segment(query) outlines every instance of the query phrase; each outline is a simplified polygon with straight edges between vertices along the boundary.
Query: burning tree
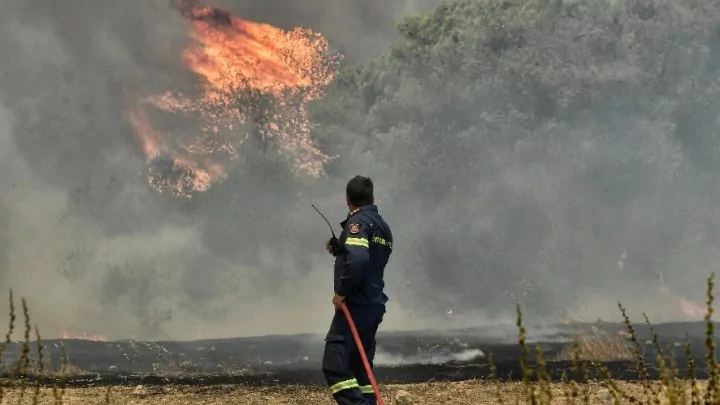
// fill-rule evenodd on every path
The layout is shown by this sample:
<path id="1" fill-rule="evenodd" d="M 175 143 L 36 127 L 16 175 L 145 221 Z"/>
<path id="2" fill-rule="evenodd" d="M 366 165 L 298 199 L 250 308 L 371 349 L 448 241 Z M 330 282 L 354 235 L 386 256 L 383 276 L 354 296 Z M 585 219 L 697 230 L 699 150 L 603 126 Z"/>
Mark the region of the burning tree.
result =
<path id="1" fill-rule="evenodd" d="M 150 184 L 156 189 L 161 192 L 169 192 L 176 196 L 191 197 L 194 187 L 194 181 L 195 175 L 191 169 L 178 163 L 172 156 L 165 154 L 157 154 L 148 165 L 148 179 Z"/>
<path id="2" fill-rule="evenodd" d="M 303 28 L 286 31 L 269 25 L 244 21 L 223 10 L 201 6 L 195 1 L 180 1 L 177 6 L 189 23 L 192 42 L 183 55 L 185 63 L 200 79 L 201 95 L 197 97 L 169 92 L 163 95 L 141 98 L 128 115 L 148 161 L 156 165 L 162 160 L 163 173 L 183 175 L 152 177 L 163 181 L 150 180 L 152 186 L 170 186 L 166 182 L 180 180 L 178 195 L 191 195 L 191 191 L 204 191 L 214 183 L 225 179 L 227 175 L 225 167 L 237 158 L 237 151 L 247 139 L 253 139 L 265 154 L 276 148 L 278 153 L 290 159 L 296 169 L 317 176 L 324 174 L 324 165 L 331 159 L 316 147 L 309 134 L 306 104 L 321 95 L 325 86 L 333 79 L 340 57 L 329 53 L 327 40 L 319 34 Z M 192 135 L 160 132 L 154 128 L 148 115 L 149 107 L 174 114 L 197 115 L 198 129 Z M 162 152 L 166 157 L 157 159 Z"/>

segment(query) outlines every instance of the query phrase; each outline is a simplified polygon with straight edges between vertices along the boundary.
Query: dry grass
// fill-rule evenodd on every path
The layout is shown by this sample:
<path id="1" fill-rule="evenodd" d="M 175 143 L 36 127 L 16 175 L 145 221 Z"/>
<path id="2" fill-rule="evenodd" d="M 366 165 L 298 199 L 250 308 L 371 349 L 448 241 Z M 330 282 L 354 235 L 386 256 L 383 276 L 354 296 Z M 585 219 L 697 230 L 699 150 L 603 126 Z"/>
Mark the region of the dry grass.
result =
<path id="1" fill-rule="evenodd" d="M 574 376 L 584 376 L 581 384 L 569 381 L 565 373 L 562 383 L 551 382 L 541 348 L 537 348 L 536 367 L 531 367 L 521 309 L 517 307 L 518 342 L 524 351 L 520 361 L 523 372 L 523 381 L 506 383 L 493 380 L 450 383 L 434 383 L 380 386 L 384 397 L 390 405 L 397 396 L 412 396 L 412 402 L 396 402 L 418 404 L 508 404 L 525 403 L 533 405 L 545 405 L 553 403 L 574 404 L 607 404 L 616 403 L 670 405 L 720 404 L 720 374 L 715 356 L 714 325 L 712 321 L 714 274 L 708 278 L 705 346 L 707 351 L 708 378 L 701 382 L 695 380 L 694 360 L 688 357 L 689 377 L 679 376 L 674 364 L 666 358 L 656 336 L 653 340 L 662 374 L 660 381 L 649 381 L 642 348 L 636 337 L 635 330 L 622 305 L 618 303 L 628 331 L 624 338 L 620 336 L 608 337 L 598 335 L 577 340 L 571 349 L 559 353 L 556 359 L 572 361 Z M 23 298 L 22 303 L 25 330 L 22 354 L 16 364 L 5 371 L 8 378 L 0 381 L 0 405 L 15 404 L 91 405 L 96 404 L 270 404 L 329 405 L 334 403 L 324 387 L 281 386 L 270 388 L 254 388 L 239 386 L 186 387 L 180 386 L 152 387 L 79 388 L 65 389 L 65 381 L 74 371 L 63 348 L 63 361 L 59 370 L 51 369 L 44 357 L 40 334 L 37 327 L 31 327 L 27 305 Z M 639 383 L 615 382 L 602 364 L 603 361 L 635 359 L 640 376 Z M 16 380 L 16 376 L 42 375 L 54 377 L 54 387 L 27 386 L 25 380 Z M 14 301 L 10 292 L 10 323 L 5 343 L 0 344 L 0 357 L 14 330 L 16 321 Z M 599 381 L 588 382 L 589 369 L 584 365 L 591 361 L 592 368 L 600 377 Z M 30 336 L 34 328 L 36 344 L 33 360 Z M 654 335 L 651 322 L 645 317 L 646 322 Z M 490 365 L 495 372 L 490 352 Z M 685 352 L 690 355 L 689 345 Z M 628 336 L 631 344 L 627 345 Z"/>
<path id="2" fill-rule="evenodd" d="M 166 386 L 168 387 L 116 387 L 112 389 L 110 404 L 158 405 L 193 405 L 208 404 L 219 405 L 232 404 L 255 405 L 334 405 L 335 403 L 323 387 L 285 386 L 273 388 L 250 388 L 237 386 L 190 387 Z M 498 400 L 496 383 L 488 381 L 470 381 L 453 383 L 434 383 L 380 386 L 388 404 L 393 404 L 395 396 L 402 391 L 410 393 L 414 405 L 439 405 L 443 404 L 466 405 L 514 404 L 518 402 L 524 403 L 526 398 L 525 388 L 522 382 L 500 384 L 502 401 Z M 105 403 L 106 388 L 80 388 L 67 390 L 64 399 L 64 405 L 92 405 Z M 606 405 L 611 394 L 601 383 L 590 383 L 582 385 L 590 392 L 589 403 Z M 644 396 L 645 388 L 640 384 L 618 383 L 620 388 L 645 402 L 650 399 Z M 551 392 L 557 403 L 566 403 L 564 398 L 565 386 L 559 382 L 550 385 Z M 19 389 L 7 390 L 6 401 L 1 404 L 18 404 Z M 43 390 L 37 404 L 55 404 L 51 390 Z M 657 389 L 662 390 L 662 383 L 655 383 Z"/>
<path id="3" fill-rule="evenodd" d="M 566 347 L 559 352 L 554 359 L 556 361 L 571 361 L 576 355 L 579 360 L 604 362 L 611 361 L 632 360 L 634 357 L 632 352 L 628 347 L 627 342 L 627 338 L 622 335 L 610 336 L 597 335 L 590 337 L 581 337 L 576 340 L 574 347 Z"/>

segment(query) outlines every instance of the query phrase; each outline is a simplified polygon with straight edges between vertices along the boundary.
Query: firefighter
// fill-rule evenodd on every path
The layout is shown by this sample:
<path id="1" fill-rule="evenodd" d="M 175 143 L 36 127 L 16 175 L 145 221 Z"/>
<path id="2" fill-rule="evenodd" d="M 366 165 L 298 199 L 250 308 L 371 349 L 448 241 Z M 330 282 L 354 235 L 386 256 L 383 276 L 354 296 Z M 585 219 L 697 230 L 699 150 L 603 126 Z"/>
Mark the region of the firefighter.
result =
<path id="1" fill-rule="evenodd" d="M 375 352 L 375 335 L 383 319 L 388 298 L 384 291 L 384 270 L 392 251 L 393 238 L 390 228 L 380 215 L 374 201 L 372 179 L 357 175 L 346 184 L 346 202 L 350 212 L 341 225 L 343 230 L 337 240 L 330 239 L 326 244 L 326 251 L 335 256 L 334 275 L 334 295 L 332 302 L 335 308 L 335 313 L 325 340 L 325 348 L 323 358 L 323 372 L 335 400 L 341 405 L 376 405 L 376 398 L 346 318 L 340 306 L 343 301 L 349 309 L 371 366 Z"/>

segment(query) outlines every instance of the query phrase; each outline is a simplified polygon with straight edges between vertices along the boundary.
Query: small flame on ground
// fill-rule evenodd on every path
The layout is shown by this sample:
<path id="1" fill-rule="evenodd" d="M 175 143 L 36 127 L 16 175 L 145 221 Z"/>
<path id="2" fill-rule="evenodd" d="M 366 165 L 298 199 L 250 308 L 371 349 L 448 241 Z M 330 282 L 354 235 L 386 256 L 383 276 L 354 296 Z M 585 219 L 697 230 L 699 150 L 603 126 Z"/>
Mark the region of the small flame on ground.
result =
<path id="1" fill-rule="evenodd" d="M 66 339 L 68 340 L 72 339 L 92 341 L 107 342 L 108 338 L 102 335 L 90 334 L 86 332 L 80 333 L 71 333 L 63 330 L 62 335 L 62 339 Z"/>
<path id="2" fill-rule="evenodd" d="M 237 147 L 253 133 L 264 142 L 272 141 L 282 154 L 291 158 L 296 168 L 315 176 L 324 174 L 324 164 L 332 160 L 315 146 L 309 134 L 306 104 L 320 95 L 327 84 L 333 79 L 340 57 L 328 55 L 328 41 L 321 35 L 302 28 L 285 31 L 270 25 L 242 20 L 223 10 L 199 5 L 198 1 L 182 0 L 177 6 L 189 23 L 189 34 L 192 40 L 183 57 L 186 66 L 200 77 L 202 96 L 195 98 L 173 93 L 141 98 L 127 114 L 148 162 L 159 161 L 149 172 L 149 182 L 160 191 L 170 190 L 177 195 L 190 196 L 193 191 L 205 191 L 214 183 L 225 179 L 228 175 L 223 162 L 237 158 Z M 171 113 L 184 113 L 198 117 L 199 131 L 188 140 L 176 133 L 166 133 L 155 129 L 150 122 L 149 107 Z M 152 171 L 158 170 L 177 174 L 169 176 Z M 251 124 L 255 129 L 242 131 L 245 124 Z"/>
<path id="3" fill-rule="evenodd" d="M 687 300 L 687 299 L 681 297 L 681 306 L 684 313 L 689 316 L 696 318 L 703 318 L 708 310 L 702 306 Z"/>
<path id="4" fill-rule="evenodd" d="M 684 314 L 693 318 L 702 319 L 705 315 L 708 310 L 704 307 L 681 296 L 675 293 L 671 292 L 669 288 L 664 285 L 660 285 L 659 291 L 664 297 L 664 299 L 670 299 L 674 300 L 679 303 L 680 308 Z"/>

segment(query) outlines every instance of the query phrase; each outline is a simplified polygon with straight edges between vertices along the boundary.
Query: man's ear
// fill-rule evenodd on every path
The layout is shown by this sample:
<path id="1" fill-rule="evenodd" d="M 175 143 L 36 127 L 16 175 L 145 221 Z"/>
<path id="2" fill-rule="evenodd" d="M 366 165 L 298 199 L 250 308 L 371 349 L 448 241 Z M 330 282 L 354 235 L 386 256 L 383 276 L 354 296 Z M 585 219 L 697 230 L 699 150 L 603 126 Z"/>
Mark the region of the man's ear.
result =
<path id="1" fill-rule="evenodd" d="M 349 198 L 350 197 L 346 196 L 346 203 L 349 207 L 350 203 Z"/>

